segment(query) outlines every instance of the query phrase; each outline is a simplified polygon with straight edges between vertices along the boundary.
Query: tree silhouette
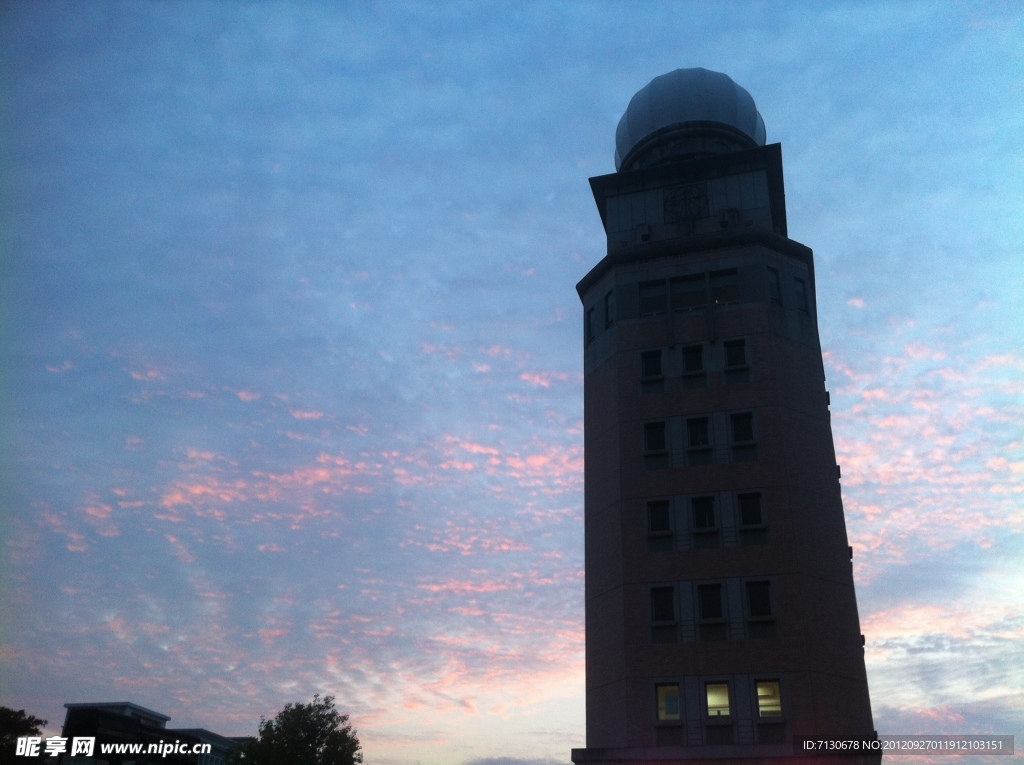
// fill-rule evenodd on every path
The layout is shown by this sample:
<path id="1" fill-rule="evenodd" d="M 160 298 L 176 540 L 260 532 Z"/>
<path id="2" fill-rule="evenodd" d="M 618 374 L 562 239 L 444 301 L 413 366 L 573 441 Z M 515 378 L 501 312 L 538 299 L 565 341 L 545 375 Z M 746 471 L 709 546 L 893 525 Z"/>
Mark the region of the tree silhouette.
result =
<path id="1" fill-rule="evenodd" d="M 0 707 L 0 765 L 22 761 L 26 761 L 30 758 L 16 756 L 16 742 L 19 737 L 34 736 L 40 736 L 42 727 L 47 724 L 47 720 L 40 719 L 26 714 L 24 710 L 16 711 L 7 707 Z"/>
<path id="2" fill-rule="evenodd" d="M 348 722 L 348 716 L 336 712 L 333 696 L 327 696 L 321 699 L 317 693 L 310 704 L 286 704 L 284 708 L 273 720 L 261 719 L 258 736 L 239 749 L 233 762 L 248 765 L 356 765 L 363 762 L 360 745 L 356 733 Z"/>

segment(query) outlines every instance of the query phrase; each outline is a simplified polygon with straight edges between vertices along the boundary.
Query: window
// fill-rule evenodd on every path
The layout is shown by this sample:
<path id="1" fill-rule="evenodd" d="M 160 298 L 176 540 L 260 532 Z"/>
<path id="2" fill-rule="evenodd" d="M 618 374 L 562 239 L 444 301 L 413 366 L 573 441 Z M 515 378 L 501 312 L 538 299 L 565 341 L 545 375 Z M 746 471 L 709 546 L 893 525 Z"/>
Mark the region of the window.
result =
<path id="1" fill-rule="evenodd" d="M 704 371 L 703 355 L 703 349 L 702 345 L 695 345 L 682 348 L 684 371 L 686 374 L 700 373 Z"/>
<path id="2" fill-rule="evenodd" d="M 697 586 L 698 626 L 698 638 L 702 641 L 720 641 L 725 640 L 727 636 L 726 632 L 727 624 L 725 618 L 722 600 L 722 584 L 706 584 Z"/>
<path id="3" fill-rule="evenodd" d="M 714 303 L 719 305 L 739 301 L 740 297 L 738 275 L 736 268 L 729 270 L 714 272 L 710 274 L 712 299 Z"/>
<path id="4" fill-rule="evenodd" d="M 657 714 L 659 722 L 677 721 L 681 720 L 680 697 L 679 684 L 662 684 L 656 686 Z"/>
<path id="5" fill-rule="evenodd" d="M 667 425 L 665 421 L 644 424 L 644 460 L 646 469 L 663 469 L 669 467 L 669 457 L 667 449 Z"/>
<path id="6" fill-rule="evenodd" d="M 726 717 L 730 716 L 729 692 L 729 687 L 728 683 L 716 682 L 710 682 L 705 684 L 706 694 L 707 712 L 709 717 Z"/>
<path id="7" fill-rule="evenodd" d="M 675 620 L 674 596 L 675 588 L 670 586 L 664 586 L 662 587 L 652 587 L 650 591 L 651 597 L 651 617 L 653 622 L 670 622 Z"/>
<path id="8" fill-rule="evenodd" d="M 726 367 L 736 367 L 746 365 L 746 351 L 744 339 L 739 339 L 724 342 L 725 358 Z"/>
<path id="9" fill-rule="evenodd" d="M 652 625 L 651 630 L 652 643 L 676 642 L 677 637 L 675 621 L 675 588 L 670 585 L 650 588 L 651 616 Z"/>
<path id="10" fill-rule="evenodd" d="M 732 446 L 731 450 L 733 462 L 740 462 L 756 460 L 758 455 L 757 446 L 754 442 L 753 419 L 751 412 L 731 414 L 730 419 L 732 434 Z"/>
<path id="11" fill-rule="evenodd" d="M 760 526 L 763 522 L 761 508 L 761 497 L 760 493 L 746 493 L 738 495 L 738 499 L 740 511 L 740 522 L 742 526 Z"/>
<path id="12" fill-rule="evenodd" d="M 644 426 L 644 447 L 646 452 L 660 452 L 665 451 L 667 446 L 666 439 L 666 423 L 663 421 L 659 422 L 647 423 Z"/>
<path id="13" fill-rule="evenodd" d="M 732 429 L 733 441 L 735 443 L 749 442 L 754 440 L 752 421 L 752 412 L 732 414 L 730 417 Z"/>
<path id="14" fill-rule="evenodd" d="M 710 447 L 709 421 L 707 417 L 693 418 L 687 420 L 688 456 L 688 465 L 704 465 L 713 463 L 713 453 Z"/>
<path id="15" fill-rule="evenodd" d="M 692 418 L 687 420 L 688 442 L 690 448 L 697 448 L 709 446 L 709 427 L 708 418 L 704 417 L 702 418 Z"/>
<path id="16" fill-rule="evenodd" d="M 740 527 L 739 532 L 739 541 L 742 546 L 767 544 L 768 539 L 768 531 L 765 527 L 761 504 L 761 494 L 752 492 L 737 494 Z"/>
<path id="17" fill-rule="evenodd" d="M 721 597 L 722 586 L 719 584 L 698 585 L 698 596 L 699 618 L 702 620 L 714 620 L 723 618 L 723 613 Z"/>
<path id="18" fill-rule="evenodd" d="M 795 279 L 797 307 L 800 312 L 809 313 L 808 295 L 807 297 L 806 283 L 800 279 Z"/>
<path id="19" fill-rule="evenodd" d="M 683 374 L 681 380 L 682 387 L 687 389 L 702 388 L 706 386 L 706 376 L 704 370 L 704 354 L 702 345 L 695 345 L 682 348 L 683 368 Z"/>
<path id="20" fill-rule="evenodd" d="M 766 581 L 757 581 L 746 583 L 748 605 L 749 611 L 751 617 L 771 617 L 772 613 L 770 591 L 770 582 Z"/>
<path id="21" fill-rule="evenodd" d="M 776 680 L 768 681 L 756 681 L 756 689 L 758 712 L 759 717 L 777 717 L 782 715 L 782 705 L 780 687 L 780 683 Z"/>
<path id="22" fill-rule="evenodd" d="M 662 350 L 654 350 L 652 351 L 645 351 L 641 353 L 641 376 L 644 378 L 660 378 L 662 375 Z"/>
<path id="23" fill-rule="evenodd" d="M 639 286 L 639 294 L 640 316 L 651 316 L 665 313 L 667 309 L 667 298 L 666 283 L 663 281 L 655 281 L 651 282 L 641 282 Z"/>
<path id="24" fill-rule="evenodd" d="M 707 302 L 705 279 L 703 274 L 671 279 L 672 299 L 672 305 L 675 310 L 687 310 L 705 307 Z"/>
<path id="25" fill-rule="evenodd" d="M 586 310 L 585 325 L 585 329 L 586 343 L 588 344 L 592 343 L 595 338 L 595 312 L 593 307 Z"/>
<path id="26" fill-rule="evenodd" d="M 673 549 L 672 522 L 670 504 L 670 500 L 654 500 L 647 502 L 648 534 L 648 551 L 653 552 L 669 551 Z"/>
<path id="27" fill-rule="evenodd" d="M 775 627 L 771 596 L 770 582 L 766 581 L 746 582 L 746 594 L 748 615 L 747 632 L 748 637 L 752 639 L 761 639 L 775 637 Z"/>
<path id="28" fill-rule="evenodd" d="M 693 515 L 693 546 L 697 549 L 704 549 L 718 547 L 719 543 L 718 527 L 716 521 L 714 496 L 692 498 L 691 503 Z"/>
<path id="29" fill-rule="evenodd" d="M 781 295 L 781 286 L 779 272 L 775 269 L 768 267 L 768 275 L 769 297 L 771 302 L 781 304 L 782 300 Z"/>
<path id="30" fill-rule="evenodd" d="M 743 338 L 724 342 L 725 362 L 726 366 L 724 376 L 726 384 L 746 382 L 750 381 L 750 371 L 747 365 L 746 342 Z"/>
<path id="31" fill-rule="evenodd" d="M 604 305 L 605 325 L 606 329 L 614 324 L 615 316 L 614 291 L 608 291 L 604 297 Z"/>
<path id="32" fill-rule="evenodd" d="M 699 530 L 716 529 L 714 506 L 714 496 L 706 497 L 693 497 L 692 502 L 694 521 L 694 528 Z"/>

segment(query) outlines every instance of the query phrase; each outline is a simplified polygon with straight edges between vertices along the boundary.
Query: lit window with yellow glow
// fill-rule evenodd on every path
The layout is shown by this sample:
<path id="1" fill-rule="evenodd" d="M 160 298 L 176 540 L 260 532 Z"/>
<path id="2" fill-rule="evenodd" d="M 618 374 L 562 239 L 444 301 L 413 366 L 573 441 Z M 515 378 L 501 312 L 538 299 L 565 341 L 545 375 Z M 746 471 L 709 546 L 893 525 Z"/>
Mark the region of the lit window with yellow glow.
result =
<path id="1" fill-rule="evenodd" d="M 756 687 L 759 717 L 772 717 L 781 716 L 782 712 L 780 685 L 778 681 L 757 681 Z"/>
<path id="2" fill-rule="evenodd" d="M 730 715 L 729 691 L 728 683 L 707 683 L 706 688 L 707 708 L 709 717 L 726 717 Z"/>
<path id="3" fill-rule="evenodd" d="M 676 684 L 668 684 L 664 685 L 657 685 L 656 690 L 657 695 L 658 717 L 658 721 L 678 721 L 681 719 L 679 686 Z"/>

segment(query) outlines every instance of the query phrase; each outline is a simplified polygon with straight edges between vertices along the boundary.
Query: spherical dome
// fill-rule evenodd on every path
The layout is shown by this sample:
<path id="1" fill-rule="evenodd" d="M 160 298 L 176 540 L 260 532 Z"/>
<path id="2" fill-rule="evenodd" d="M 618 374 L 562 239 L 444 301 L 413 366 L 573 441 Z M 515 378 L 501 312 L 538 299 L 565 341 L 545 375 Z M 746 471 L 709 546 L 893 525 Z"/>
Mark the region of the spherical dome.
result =
<path id="1" fill-rule="evenodd" d="M 765 145 L 766 136 L 764 123 L 750 94 L 726 75 L 701 68 L 676 70 L 657 77 L 633 96 L 616 129 L 616 170 L 629 170 L 669 161 Z"/>

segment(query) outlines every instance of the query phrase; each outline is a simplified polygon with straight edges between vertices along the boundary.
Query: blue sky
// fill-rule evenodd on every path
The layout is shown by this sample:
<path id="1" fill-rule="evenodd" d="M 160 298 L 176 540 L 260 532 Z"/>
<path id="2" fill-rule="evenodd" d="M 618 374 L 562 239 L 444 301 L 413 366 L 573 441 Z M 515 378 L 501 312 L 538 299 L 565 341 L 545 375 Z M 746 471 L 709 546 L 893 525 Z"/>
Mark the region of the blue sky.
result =
<path id="1" fill-rule="evenodd" d="M 382 764 L 567 763 L 569 748 L 583 745 L 582 432 L 581 313 L 574 285 L 602 256 L 605 242 L 586 178 L 613 171 L 614 129 L 632 94 L 659 73 L 693 65 L 726 72 L 751 93 L 784 157 L 790 236 L 815 249 L 819 320 L 878 731 L 1024 733 L 1024 511 L 1024 130 L 1024 12 L 1014 3 L 298 3 L 12 2 L 0 11 L 4 105 L 2 133 L 3 451 L 1 703 L 61 723 L 65 701 L 129 700 L 171 715 L 175 724 L 245 735 L 287 703 L 329 692 L 353 719 L 369 761 Z"/>

